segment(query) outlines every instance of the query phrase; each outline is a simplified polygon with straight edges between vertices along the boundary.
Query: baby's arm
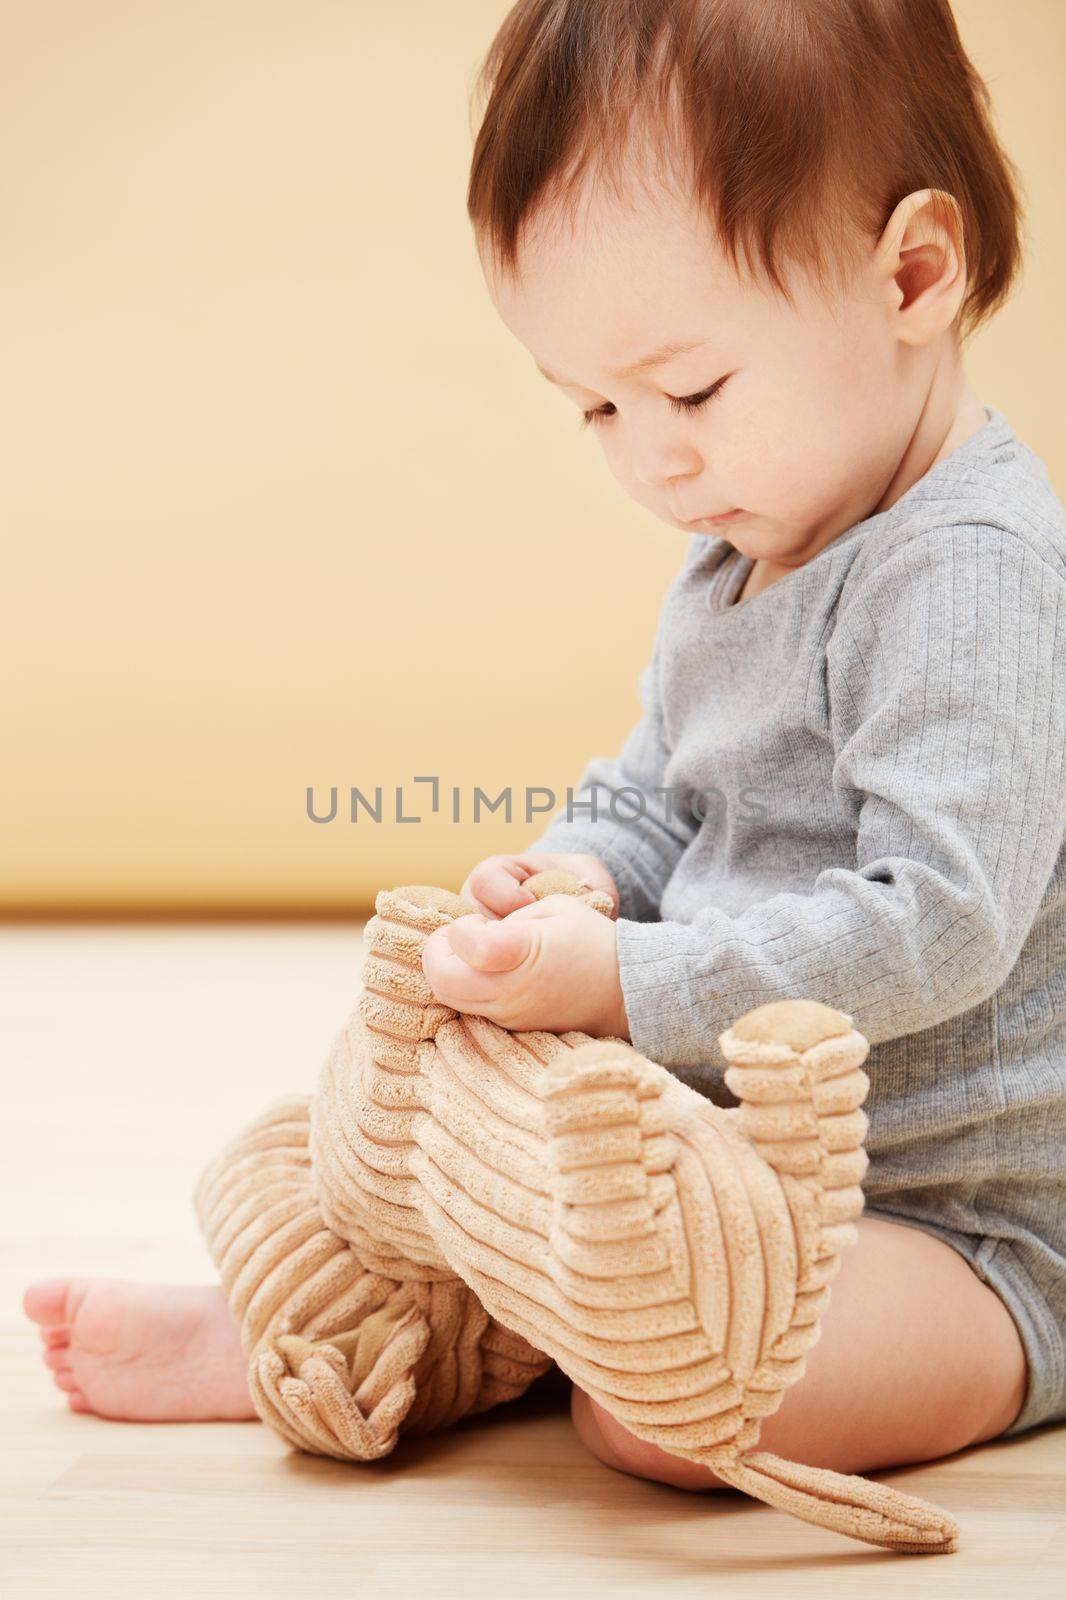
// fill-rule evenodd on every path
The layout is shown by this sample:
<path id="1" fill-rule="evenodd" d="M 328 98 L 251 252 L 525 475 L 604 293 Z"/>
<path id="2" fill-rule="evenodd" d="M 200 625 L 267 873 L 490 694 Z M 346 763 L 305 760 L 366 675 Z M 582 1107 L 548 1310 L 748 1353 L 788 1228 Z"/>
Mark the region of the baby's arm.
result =
<path id="1" fill-rule="evenodd" d="M 646 923 L 626 915 L 616 925 L 619 972 L 633 1044 L 667 1067 L 709 1060 L 709 1046 L 732 1018 L 764 1002 L 805 995 L 850 1013 L 871 1043 L 930 1028 L 990 997 L 1012 969 L 1045 895 L 1066 830 L 1066 571 L 1052 543 L 989 525 L 963 524 L 914 535 L 892 549 L 844 595 L 828 654 L 828 680 L 835 749 L 832 798 L 855 819 L 855 859 L 822 871 L 808 893 L 781 892 L 732 917 L 709 905 L 690 922 Z"/>

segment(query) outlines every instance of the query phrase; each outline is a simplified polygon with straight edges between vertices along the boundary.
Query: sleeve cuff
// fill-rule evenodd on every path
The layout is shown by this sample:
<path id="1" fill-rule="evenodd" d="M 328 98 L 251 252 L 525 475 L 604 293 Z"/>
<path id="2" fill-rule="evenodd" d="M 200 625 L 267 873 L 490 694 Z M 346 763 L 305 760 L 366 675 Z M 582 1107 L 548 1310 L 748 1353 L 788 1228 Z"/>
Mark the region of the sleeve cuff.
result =
<path id="1" fill-rule="evenodd" d="M 620 917 L 615 924 L 619 979 L 633 1048 L 720 1104 L 731 1105 L 736 1101 L 725 1082 L 725 1063 L 718 1039 L 741 1015 L 771 997 L 755 988 L 750 967 L 731 961 L 728 947 L 717 945 L 704 928 L 674 921 L 640 922 Z"/>

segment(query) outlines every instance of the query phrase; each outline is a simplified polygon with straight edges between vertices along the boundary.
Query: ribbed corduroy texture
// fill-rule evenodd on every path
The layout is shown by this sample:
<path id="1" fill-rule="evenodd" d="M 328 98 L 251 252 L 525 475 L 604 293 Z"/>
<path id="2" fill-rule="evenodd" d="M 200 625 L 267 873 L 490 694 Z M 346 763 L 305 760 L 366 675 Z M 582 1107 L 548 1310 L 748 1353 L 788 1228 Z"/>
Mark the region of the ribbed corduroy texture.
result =
<path id="1" fill-rule="evenodd" d="M 861 1478 L 786 1462 L 756 1448 L 760 1424 L 802 1374 L 863 1199 L 867 1042 L 846 1015 L 810 1000 L 761 1008 L 738 1020 L 720 1039 L 737 1108 L 719 1109 L 622 1041 L 506 1029 L 437 1004 L 421 968 L 421 948 L 432 930 L 475 908 L 443 889 L 409 886 L 381 893 L 365 932 L 364 994 L 327 1060 L 314 1098 L 277 1105 L 221 1153 L 199 1180 L 196 1209 L 241 1326 L 258 1414 L 295 1447 L 359 1461 L 387 1452 L 402 1432 L 448 1422 L 518 1393 L 552 1361 L 637 1436 L 709 1467 L 735 1486 L 809 1521 L 894 1550 L 941 1553 L 957 1547 L 956 1524 L 929 1503 Z M 571 877 L 547 873 L 526 882 L 533 893 L 583 892 Z M 590 900 L 609 916 L 608 899 L 593 892 Z"/>
<path id="2" fill-rule="evenodd" d="M 519 1395 L 550 1366 L 550 1359 L 493 1320 L 455 1273 L 387 1253 L 387 1273 L 370 1269 L 378 1251 L 357 1252 L 324 1219 L 309 1154 L 311 1096 L 275 1102 L 218 1154 L 201 1176 L 194 1196 L 197 1215 L 241 1330 L 251 1396 L 261 1418 L 295 1448 L 340 1459 L 371 1460 L 393 1450 L 399 1433 L 421 1434 Z M 349 1029 L 338 1040 L 325 1072 L 348 1050 Z"/>
<path id="3" fill-rule="evenodd" d="M 1066 1415 L 1066 706 L 1066 517 L 1042 464 L 993 408 L 987 425 L 916 482 L 892 507 L 853 526 L 806 564 L 735 605 L 749 563 L 723 539 L 697 534 L 664 599 L 651 661 L 640 682 L 645 713 L 616 758 L 594 757 L 578 781 L 570 819 L 563 808 L 530 850 L 593 853 L 613 872 L 621 897 L 617 936 L 620 976 L 633 1045 L 721 1105 L 729 1102 L 713 1042 L 734 1016 L 766 1002 L 812 994 L 852 1015 L 878 1052 L 869 1101 L 867 1206 L 946 1237 L 1007 1302 L 1024 1337 L 1031 1376 L 1026 1404 L 1010 1432 Z"/>

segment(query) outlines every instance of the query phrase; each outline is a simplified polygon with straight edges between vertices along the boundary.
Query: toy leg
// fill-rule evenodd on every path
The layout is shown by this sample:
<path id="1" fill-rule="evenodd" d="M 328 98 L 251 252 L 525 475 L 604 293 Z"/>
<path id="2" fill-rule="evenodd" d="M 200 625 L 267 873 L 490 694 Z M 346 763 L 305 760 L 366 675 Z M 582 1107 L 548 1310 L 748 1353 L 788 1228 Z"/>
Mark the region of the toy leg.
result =
<path id="1" fill-rule="evenodd" d="M 460 1279 L 446 1269 L 433 1279 L 392 1277 L 365 1268 L 352 1248 L 325 1223 L 313 1189 L 308 1151 L 308 1099 L 278 1101 L 224 1149 L 202 1175 L 194 1197 L 199 1219 L 242 1333 L 251 1396 L 260 1418 L 296 1448 L 343 1459 L 370 1460 L 392 1451 L 399 1434 L 424 1433 L 522 1392 L 551 1363 L 538 1355 L 530 1365 L 515 1360 L 522 1342 L 495 1324 Z"/>
<path id="2" fill-rule="evenodd" d="M 551 1367 L 551 1359 L 494 1319 L 432 1244 L 420 1215 L 403 1204 L 405 1197 L 390 1175 L 401 1156 L 406 1085 L 395 1069 L 403 1063 L 403 1040 L 369 1034 L 358 1012 L 336 1038 L 322 1073 L 318 1094 L 279 1100 L 232 1140 L 203 1172 L 195 1192 L 196 1213 L 240 1326 L 252 1401 L 261 1419 L 296 1448 L 349 1460 L 374 1459 L 394 1449 L 398 1436 L 428 1432 L 517 1396 Z M 336 1181 L 339 1167 L 388 1239 L 363 1226 Z M 390 933 L 378 917 L 365 931 L 369 966 L 380 961 Z M 416 1035 L 424 1024 L 425 1006 L 406 1009 Z M 372 1147 L 361 1130 L 366 1121 L 383 1137 Z M 392 1198 L 379 1197 L 384 1182 Z M 362 1147 L 373 1165 L 360 1161 Z"/>

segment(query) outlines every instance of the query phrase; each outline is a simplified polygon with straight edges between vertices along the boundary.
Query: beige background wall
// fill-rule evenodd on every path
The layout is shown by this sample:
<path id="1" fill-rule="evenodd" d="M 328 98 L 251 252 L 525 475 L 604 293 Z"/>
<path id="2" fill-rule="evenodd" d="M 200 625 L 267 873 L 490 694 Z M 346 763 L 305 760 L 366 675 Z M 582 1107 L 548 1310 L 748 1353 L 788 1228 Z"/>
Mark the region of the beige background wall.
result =
<path id="1" fill-rule="evenodd" d="M 2 744 L 0 911 L 363 908 L 379 886 L 408 880 L 457 885 L 477 856 L 524 845 L 543 822 L 450 822 L 451 786 L 468 812 L 474 789 L 551 785 L 561 798 L 593 751 L 616 749 L 639 711 L 635 681 L 649 651 L 659 602 L 686 541 L 624 499 L 565 399 L 544 385 L 488 304 L 464 212 L 472 74 L 507 6 L 500 0 L 414 0 L 388 8 L 362 0 L 222 0 L 191 8 L 172 0 L 4 1 L 0 63 L 0 428 Z M 956 11 L 1029 192 L 1029 256 L 1021 291 L 973 347 L 971 366 L 981 397 L 1003 409 L 1066 491 L 1061 382 L 1066 251 L 1062 181 L 1066 4 L 1058 0 L 959 0 Z M 345 822 L 344 796 L 349 786 L 404 788 L 406 814 L 427 813 L 421 824 Z M 306 786 L 341 787 L 341 821 L 316 828 L 304 815 Z M 445 791 L 435 819 L 414 776 L 438 775 Z"/>

